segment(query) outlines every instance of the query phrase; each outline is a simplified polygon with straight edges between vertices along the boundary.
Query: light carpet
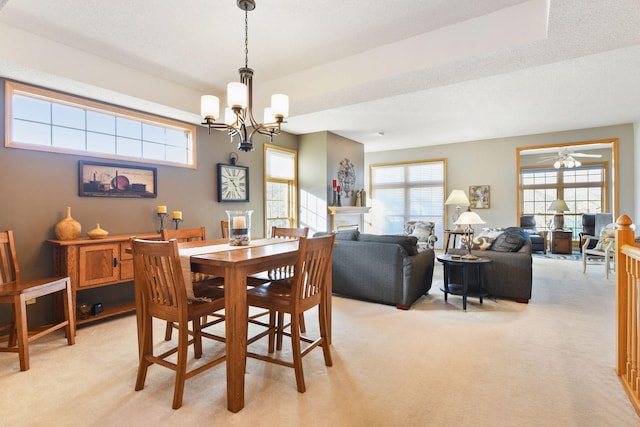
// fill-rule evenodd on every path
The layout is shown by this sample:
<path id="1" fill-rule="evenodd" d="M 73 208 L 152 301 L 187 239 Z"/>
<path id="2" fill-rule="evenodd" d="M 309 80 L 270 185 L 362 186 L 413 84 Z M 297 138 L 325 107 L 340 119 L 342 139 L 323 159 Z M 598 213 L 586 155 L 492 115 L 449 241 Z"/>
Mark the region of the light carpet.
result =
<path id="1" fill-rule="evenodd" d="M 220 365 L 187 381 L 182 409 L 171 410 L 174 373 L 159 366 L 151 366 L 144 391 L 134 392 L 137 361 L 135 316 L 127 316 L 79 328 L 75 346 L 66 346 L 61 334 L 31 345 L 31 370 L 19 373 L 16 354 L 0 353 L 0 380 L 4 397 L 0 401 L 0 425 L 13 426 L 250 426 L 638 426 L 640 422 L 615 374 L 615 319 L 614 280 L 605 280 L 604 272 L 594 268 L 583 275 L 580 263 L 535 257 L 533 297 L 529 305 L 487 298 L 481 306 L 474 297 L 469 300 L 467 313 L 462 311 L 462 298 L 451 295 L 446 303 L 440 290 L 442 267 L 437 263 L 432 290 L 407 312 L 394 307 L 334 297 L 333 367 L 325 367 L 321 349 L 313 350 L 304 360 L 307 392 L 299 395 L 292 369 L 248 359 L 246 377 L 245 408 L 236 415 L 226 410 L 225 364 Z M 223 351 L 218 343 L 206 343 L 205 355 Z M 161 347 L 163 322 L 156 322 L 156 334 Z M 314 316 L 306 315 L 309 329 L 318 327 Z"/>

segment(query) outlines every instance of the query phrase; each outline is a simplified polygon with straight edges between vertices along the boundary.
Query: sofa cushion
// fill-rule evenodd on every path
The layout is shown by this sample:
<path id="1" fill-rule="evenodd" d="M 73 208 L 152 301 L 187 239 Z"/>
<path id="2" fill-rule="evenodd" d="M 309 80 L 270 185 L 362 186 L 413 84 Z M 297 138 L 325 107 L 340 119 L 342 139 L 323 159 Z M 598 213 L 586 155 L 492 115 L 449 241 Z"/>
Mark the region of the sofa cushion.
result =
<path id="1" fill-rule="evenodd" d="M 507 227 L 501 235 L 496 238 L 491 248 L 492 250 L 500 252 L 515 252 L 519 251 L 527 240 L 529 240 L 528 234 L 520 227 Z"/>
<path id="2" fill-rule="evenodd" d="M 416 255 L 418 252 L 417 243 L 418 239 L 414 236 L 381 235 L 367 234 L 360 234 L 358 238 L 359 241 L 369 242 L 388 243 L 392 243 L 401 245 L 404 248 L 408 255 Z"/>
<path id="3" fill-rule="evenodd" d="M 357 229 L 351 229 L 347 230 L 340 230 L 335 232 L 336 236 L 335 240 L 345 240 L 354 241 L 358 240 L 360 234 Z M 329 235 L 332 233 L 330 232 L 316 232 L 312 237 L 319 237 Z"/>

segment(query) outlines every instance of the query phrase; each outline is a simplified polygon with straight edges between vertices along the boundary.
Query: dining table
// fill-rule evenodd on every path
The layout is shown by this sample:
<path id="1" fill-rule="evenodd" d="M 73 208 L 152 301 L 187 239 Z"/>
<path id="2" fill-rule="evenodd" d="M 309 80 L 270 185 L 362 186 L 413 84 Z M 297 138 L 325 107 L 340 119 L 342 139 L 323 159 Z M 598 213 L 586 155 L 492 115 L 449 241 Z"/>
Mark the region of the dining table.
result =
<path id="1" fill-rule="evenodd" d="M 237 412 L 244 408 L 244 397 L 248 326 L 247 283 L 247 276 L 259 272 L 274 269 L 282 266 L 295 264 L 298 250 L 298 239 L 258 239 L 247 246 L 231 246 L 227 240 L 220 239 L 179 243 L 181 258 L 189 256 L 191 272 L 214 275 L 224 278 L 226 355 L 227 399 L 227 409 L 232 412 Z M 330 306 L 331 282 L 329 273 L 326 287 L 327 297 L 326 311 L 329 342 L 331 334 L 331 311 Z"/>

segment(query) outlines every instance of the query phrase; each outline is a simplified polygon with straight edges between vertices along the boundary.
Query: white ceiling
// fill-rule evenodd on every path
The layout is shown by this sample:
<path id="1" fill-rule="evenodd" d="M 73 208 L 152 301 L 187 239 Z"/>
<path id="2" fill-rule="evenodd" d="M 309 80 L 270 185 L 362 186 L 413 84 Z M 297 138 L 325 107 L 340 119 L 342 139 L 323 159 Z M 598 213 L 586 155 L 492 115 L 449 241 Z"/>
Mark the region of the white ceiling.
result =
<path id="1" fill-rule="evenodd" d="M 328 130 L 364 144 L 367 152 L 629 123 L 640 120 L 640 7 L 638 0 L 374 0 L 257 0 L 257 8 L 249 14 L 249 66 L 255 69 L 255 104 L 264 106 L 270 93 L 281 92 L 290 95 L 291 115 L 283 129 L 296 134 Z M 237 69 L 244 65 L 244 15 L 233 0 L 110 0 L 0 0 L 0 25 L 5 30 L 24 32 L 146 73 L 196 93 L 215 93 L 223 99 L 226 82 L 238 80 Z M 18 65 L 9 40 L 0 41 L 0 75 L 29 81 L 28 72 L 47 65 L 51 51 Z M 179 109 L 192 121 L 198 121 L 199 103 L 195 98 L 188 108 L 167 105 L 169 116 Z M 83 64 L 69 63 L 67 79 L 73 79 Z M 39 84 L 48 84 L 40 72 Z"/>

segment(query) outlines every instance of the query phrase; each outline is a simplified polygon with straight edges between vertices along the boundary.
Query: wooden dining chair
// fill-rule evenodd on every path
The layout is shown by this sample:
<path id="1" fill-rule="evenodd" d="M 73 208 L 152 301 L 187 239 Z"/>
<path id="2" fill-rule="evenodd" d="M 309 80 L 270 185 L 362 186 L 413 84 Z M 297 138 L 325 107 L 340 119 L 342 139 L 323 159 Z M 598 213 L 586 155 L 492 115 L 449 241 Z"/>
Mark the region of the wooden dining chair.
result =
<path id="1" fill-rule="evenodd" d="M 25 371 L 30 369 L 29 352 L 29 343 L 56 330 L 65 328 L 68 345 L 73 345 L 75 341 L 76 327 L 73 309 L 71 283 L 69 277 L 57 277 L 29 280 L 22 280 L 16 253 L 13 230 L 0 232 L 0 304 L 12 304 L 11 321 L 0 329 L 8 330 L 8 347 L 0 347 L 0 352 L 16 352 L 19 356 L 20 371 Z M 62 294 L 64 309 L 63 319 L 48 327 L 35 331 L 29 331 L 27 320 L 27 301 L 43 296 L 58 293 Z"/>
<path id="2" fill-rule="evenodd" d="M 274 280 L 281 279 L 290 279 L 293 275 L 294 265 L 289 265 L 266 271 L 257 273 L 252 275 L 247 278 L 248 285 L 255 286 Z M 293 239 L 303 237 L 308 237 L 309 227 L 295 228 L 288 228 L 272 226 L 270 238 Z M 306 332 L 306 326 L 303 312 L 300 316 L 300 324 L 301 332 Z M 284 322 L 284 313 L 279 312 L 278 315 L 278 322 L 281 326 Z M 278 349 L 280 349 L 282 344 L 282 334 L 278 334 L 277 338 L 278 342 Z M 252 319 L 259 317 L 267 313 L 261 313 L 260 315 L 252 316 Z"/>
<path id="3" fill-rule="evenodd" d="M 228 238 L 229 236 L 229 222 L 225 220 L 221 220 L 221 228 L 222 238 Z"/>
<path id="4" fill-rule="evenodd" d="M 273 356 L 248 351 L 247 356 L 268 362 L 294 368 L 298 390 L 301 394 L 306 390 L 303 373 L 302 358 L 318 345 L 322 347 L 326 366 L 332 366 L 331 354 L 328 339 L 328 326 L 326 285 L 331 269 L 331 257 L 335 238 L 335 234 L 313 238 L 300 238 L 298 254 L 294 269 L 294 276 L 289 280 L 275 280 L 247 290 L 247 302 L 250 307 L 257 307 L 269 310 L 269 323 L 264 325 L 267 329 L 247 341 L 249 345 L 268 335 L 268 354 L 273 353 L 275 337 L 280 327 L 276 323 L 276 312 L 290 313 L 291 324 L 282 327 L 290 326 L 289 331 L 279 331 L 291 338 L 293 360 L 289 361 Z M 300 314 L 317 306 L 320 331 L 320 337 L 316 339 L 301 334 L 299 322 Z M 302 342 L 308 344 L 303 351 Z"/>
<path id="5" fill-rule="evenodd" d="M 144 388 L 148 367 L 154 363 L 176 371 L 173 404 L 173 409 L 178 409 L 182 404 L 185 380 L 223 362 L 227 357 L 221 356 L 209 361 L 187 372 L 187 356 L 189 345 L 194 344 L 195 358 L 199 359 L 202 355 L 202 337 L 217 339 L 201 330 L 201 318 L 224 308 L 224 297 L 207 301 L 200 300 L 188 301 L 179 255 L 177 240 L 161 241 L 151 241 L 135 239 L 132 243 L 136 294 L 143 299 L 137 314 L 141 327 L 139 340 L 141 344 L 138 370 L 135 388 L 136 392 Z M 153 336 L 153 317 L 177 324 L 178 342 L 176 346 L 158 355 L 154 355 Z M 175 362 L 170 357 L 177 352 L 177 358 Z M 192 330 L 188 328 L 188 322 L 192 322 Z"/>
<path id="6" fill-rule="evenodd" d="M 195 297 L 214 298 L 222 298 L 224 295 L 223 291 L 224 279 L 220 277 L 213 276 L 201 273 L 191 273 L 191 279 Z M 198 241 L 206 240 L 206 227 L 201 227 L 179 230 L 163 229 L 161 232 L 161 238 L 166 241 L 172 239 L 176 239 L 179 243 L 183 242 Z M 224 321 L 224 315 L 216 315 L 213 321 L 209 322 L 206 316 L 202 320 L 202 329 Z M 173 330 L 176 325 L 172 322 L 168 321 L 166 326 L 165 335 L 165 341 L 171 340 Z"/>

